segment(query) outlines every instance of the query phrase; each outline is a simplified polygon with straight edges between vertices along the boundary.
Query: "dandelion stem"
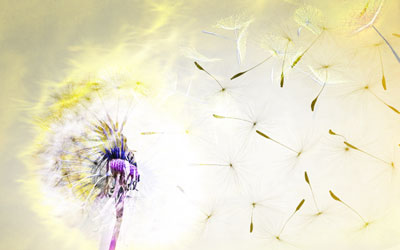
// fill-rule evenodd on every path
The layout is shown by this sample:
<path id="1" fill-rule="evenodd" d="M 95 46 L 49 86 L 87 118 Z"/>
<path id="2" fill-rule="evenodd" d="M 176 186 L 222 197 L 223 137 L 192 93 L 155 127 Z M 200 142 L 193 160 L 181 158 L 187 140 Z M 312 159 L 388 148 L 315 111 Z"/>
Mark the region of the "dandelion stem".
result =
<path id="1" fill-rule="evenodd" d="M 116 213 L 116 221 L 114 227 L 113 233 L 110 244 L 109 250 L 115 250 L 117 241 L 119 236 L 121 226 L 123 217 L 124 207 L 124 203 L 126 195 L 126 193 L 124 190 L 121 195 L 118 198 L 115 205 Z"/>

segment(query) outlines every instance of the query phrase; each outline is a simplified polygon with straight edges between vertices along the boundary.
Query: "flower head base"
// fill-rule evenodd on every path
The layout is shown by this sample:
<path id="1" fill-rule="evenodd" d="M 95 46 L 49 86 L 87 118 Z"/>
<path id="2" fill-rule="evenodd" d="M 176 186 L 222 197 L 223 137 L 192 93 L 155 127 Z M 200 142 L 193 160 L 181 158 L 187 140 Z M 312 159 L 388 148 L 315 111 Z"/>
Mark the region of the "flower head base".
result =
<path id="1" fill-rule="evenodd" d="M 132 165 L 129 161 L 121 159 L 114 159 L 109 162 L 108 166 L 115 183 L 112 185 L 116 186 L 115 185 L 117 181 L 121 187 L 125 191 L 131 190 L 135 190 L 136 186 L 140 179 L 140 175 L 138 174 L 137 165 L 135 161 Z"/>

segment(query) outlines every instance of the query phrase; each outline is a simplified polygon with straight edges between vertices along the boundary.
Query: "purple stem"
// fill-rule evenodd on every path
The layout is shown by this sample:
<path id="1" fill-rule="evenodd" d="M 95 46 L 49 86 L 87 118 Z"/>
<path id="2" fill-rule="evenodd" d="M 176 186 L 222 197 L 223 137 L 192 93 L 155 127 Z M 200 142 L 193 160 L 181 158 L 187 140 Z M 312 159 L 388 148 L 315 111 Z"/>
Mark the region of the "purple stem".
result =
<path id="1" fill-rule="evenodd" d="M 123 192 L 118 199 L 118 200 L 115 205 L 116 213 L 116 221 L 114 227 L 113 233 L 110 244 L 109 250 L 115 250 L 122 222 L 124 209 L 124 201 L 126 196 L 126 192 L 124 190 Z M 119 190 L 120 186 L 119 184 L 118 187 L 116 186 L 117 189 L 114 190 Z"/>

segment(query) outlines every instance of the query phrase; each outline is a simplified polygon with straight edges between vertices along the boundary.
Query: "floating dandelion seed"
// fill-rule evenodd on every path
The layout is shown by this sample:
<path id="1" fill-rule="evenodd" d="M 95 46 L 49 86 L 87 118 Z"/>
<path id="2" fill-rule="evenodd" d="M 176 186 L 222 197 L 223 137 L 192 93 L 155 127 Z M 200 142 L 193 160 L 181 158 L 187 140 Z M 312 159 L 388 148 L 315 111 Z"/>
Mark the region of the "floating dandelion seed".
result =
<path id="1" fill-rule="evenodd" d="M 198 162 L 189 165 L 196 166 L 202 166 L 203 171 L 211 171 L 212 175 L 209 179 L 210 183 L 215 183 L 220 190 L 224 190 L 225 193 L 232 192 L 234 193 L 239 192 L 243 192 L 248 185 L 247 181 L 249 177 L 252 173 L 249 171 L 245 157 L 247 157 L 246 150 L 242 150 L 243 148 L 242 146 L 236 147 L 240 144 L 232 143 L 226 143 L 226 147 L 223 148 L 223 150 L 217 148 L 218 150 L 217 152 L 213 151 L 205 152 L 207 154 L 203 156 L 209 158 L 206 160 L 202 160 Z"/>
<path id="2" fill-rule="evenodd" d="M 232 117 L 224 116 L 213 114 L 213 117 L 219 119 L 230 119 L 242 121 L 250 123 L 254 125 L 255 125 L 253 121 L 252 123 L 252 121 L 240 118 Z"/>
<path id="3" fill-rule="evenodd" d="M 381 83 L 382 81 L 382 86 L 384 90 L 387 90 L 386 81 L 384 70 L 383 64 L 382 53 L 380 47 L 378 47 L 382 44 L 376 44 L 376 45 L 378 48 L 378 52 L 380 60 L 381 68 L 382 76 Z"/>
<path id="4" fill-rule="evenodd" d="M 213 117 L 222 121 L 220 122 L 227 121 L 222 124 L 231 127 L 235 130 L 235 137 L 239 139 L 239 144 L 243 149 L 254 146 L 253 139 L 254 141 L 254 136 L 253 131 L 270 126 L 272 123 L 271 118 L 270 107 L 269 107 L 263 103 L 259 104 L 251 103 L 247 103 L 243 105 L 242 104 L 240 109 L 240 113 L 236 114 L 228 115 L 213 114 Z M 223 131 L 230 131 L 224 125 Z"/>
<path id="5" fill-rule="evenodd" d="M 300 32 L 302 27 L 303 27 L 309 30 L 313 33 L 318 35 L 321 31 L 320 25 L 323 21 L 323 16 L 322 11 L 310 5 L 307 5 L 297 9 L 294 14 L 294 20 L 301 26 L 298 30 L 298 36 L 300 36 Z"/>
<path id="6" fill-rule="evenodd" d="M 285 79 L 285 70 L 288 54 L 290 54 L 289 49 L 293 43 L 294 40 L 290 34 L 290 32 L 282 31 L 281 32 L 282 34 L 278 36 L 276 35 L 266 35 L 262 38 L 261 45 L 264 49 L 269 49 L 267 50 L 272 51 L 272 54 L 277 56 L 282 55 L 283 55 L 282 63 L 280 73 L 280 86 L 283 87 Z"/>
<path id="7" fill-rule="evenodd" d="M 307 183 L 309 187 L 313 198 L 314 204 L 315 206 L 317 211 L 316 215 L 321 215 L 322 213 L 322 211 L 320 211 L 319 207 L 318 207 L 314 193 L 307 173 L 305 170 L 304 174 L 305 180 Z"/>
<path id="8" fill-rule="evenodd" d="M 253 220 L 254 210 L 257 204 L 258 203 L 253 202 L 251 205 L 252 207 L 251 216 L 250 229 L 250 233 L 254 232 L 253 231 Z"/>
<path id="9" fill-rule="evenodd" d="M 248 17 L 244 14 L 238 14 L 240 15 L 236 15 L 225 18 L 218 21 L 216 27 L 221 28 L 226 30 L 230 30 L 234 31 L 235 35 L 236 49 L 236 53 L 239 66 L 243 61 L 245 57 L 246 53 L 246 49 L 248 30 L 249 25 L 254 21 L 254 19 Z"/>
<path id="10" fill-rule="evenodd" d="M 327 69 L 331 66 L 327 65 L 323 65 L 322 68 L 325 69 L 325 81 L 324 81 L 322 86 L 319 92 L 315 98 L 311 103 L 311 110 L 314 111 L 315 105 L 318 99 L 325 87 L 327 83 L 328 77 L 328 73 Z"/>
<path id="11" fill-rule="evenodd" d="M 220 175 L 218 178 L 219 178 L 218 182 L 222 181 L 223 183 L 224 184 L 219 183 L 218 185 L 223 187 L 227 192 L 232 184 L 235 186 L 233 186 L 234 190 L 242 188 L 242 184 L 246 183 L 245 182 L 245 174 L 247 174 L 247 169 L 242 166 L 237 162 L 230 161 L 227 163 L 206 163 L 194 164 L 192 165 L 205 166 L 210 166 L 221 167 L 217 169 L 214 170 L 218 171 L 215 176 Z"/>
<path id="12" fill-rule="evenodd" d="M 240 72 L 231 77 L 230 79 L 233 80 L 238 77 L 256 68 L 264 63 L 269 60 L 272 56 L 270 56 L 268 57 L 259 63 L 252 67 L 247 70 Z"/>
<path id="13" fill-rule="evenodd" d="M 391 50 L 393 54 L 399 63 L 400 63 L 400 58 L 392 46 L 389 42 L 381 33 L 374 24 L 380 12 L 384 2 L 384 0 L 379 1 L 377 0 L 373 0 L 372 3 L 373 3 L 371 8 L 370 6 L 370 2 L 372 1 L 369 1 L 361 12 L 358 18 L 360 19 L 359 21 L 364 24 L 360 27 L 354 31 L 354 33 L 358 33 L 370 27 L 372 27 L 376 32 L 383 40 Z M 376 6 L 378 2 L 380 2 L 378 6 Z M 368 22 L 365 24 L 363 23 Z"/>
<path id="14" fill-rule="evenodd" d="M 307 52 L 320 38 L 323 34 L 326 28 L 320 25 L 323 23 L 323 15 L 321 11 L 313 6 L 308 5 L 300 8 L 296 10 L 294 16 L 294 20 L 301 26 L 298 30 L 298 36 L 300 35 L 301 27 L 303 27 L 309 30 L 313 33 L 318 35 L 304 51 L 295 59 L 291 65 L 291 68 L 294 68 Z"/>
<path id="15" fill-rule="evenodd" d="M 263 206 L 257 202 L 253 201 L 250 205 L 251 205 L 251 213 L 250 224 L 250 228 L 249 232 L 252 233 L 253 233 L 254 225 L 254 211 L 256 207 L 256 206 L 260 206 L 258 205 Z"/>
<path id="16" fill-rule="evenodd" d="M 307 48 L 294 60 L 291 66 L 291 68 L 294 68 L 303 57 L 313 46 L 320 38 L 324 32 L 324 30 L 322 30 L 319 35 L 315 38 Z"/>
<path id="17" fill-rule="evenodd" d="M 383 42 L 378 42 L 373 44 L 370 46 L 377 50 L 377 52 L 379 59 L 380 66 L 381 72 L 381 83 L 384 90 L 387 90 L 386 78 L 385 73 L 383 61 L 382 50 L 381 46 L 383 45 Z"/>
<path id="18" fill-rule="evenodd" d="M 329 193 L 332 198 L 337 201 L 341 203 L 347 207 L 357 215 L 358 215 L 359 218 L 363 221 L 364 225 L 364 227 L 366 227 L 371 223 L 367 221 L 356 211 L 356 210 L 343 201 L 330 190 L 329 189 Z"/>
<path id="19" fill-rule="evenodd" d="M 262 132 L 258 130 L 256 130 L 257 133 L 265 138 L 270 140 L 280 145 L 293 152 L 297 154 L 297 158 L 298 157 L 301 155 L 302 151 L 297 151 L 293 149 L 288 146 L 281 143 L 270 137 Z"/>
<path id="20" fill-rule="evenodd" d="M 303 205 L 305 201 L 305 199 L 302 199 L 298 205 L 295 210 L 289 217 L 285 222 L 280 231 L 278 235 L 274 237 L 278 240 L 281 240 L 280 237 L 285 228 L 288 223 L 296 213 L 300 210 Z"/>
<path id="21" fill-rule="evenodd" d="M 198 213 L 196 220 L 199 220 L 200 228 L 200 233 L 203 234 L 207 233 L 207 231 L 210 225 L 213 221 L 217 221 L 218 217 L 221 215 L 219 207 L 221 206 L 221 203 L 219 199 L 219 196 L 215 196 L 204 201 L 197 200 L 190 197 L 180 185 L 176 186 L 176 187 L 185 197 L 190 204 Z"/>
<path id="22" fill-rule="evenodd" d="M 393 162 L 389 162 L 384 160 L 369 153 L 349 143 L 345 137 L 341 135 L 334 132 L 330 129 L 329 132 L 329 134 L 342 137 L 344 139 L 344 143 L 346 146 L 346 150 L 349 149 L 353 149 L 362 153 L 368 155 L 368 156 L 380 161 L 394 168 L 394 164 Z"/>
<path id="23" fill-rule="evenodd" d="M 275 217 L 274 215 L 280 210 L 277 208 L 283 205 L 279 203 L 279 199 L 281 196 L 278 185 L 273 185 L 269 184 L 275 180 L 266 181 L 264 176 L 260 181 L 252 181 L 247 190 L 246 195 L 245 202 L 243 203 L 243 207 L 246 211 L 246 218 L 249 222 L 247 229 L 247 232 L 254 233 L 254 231 L 259 224 L 259 230 L 254 236 L 258 237 L 258 233 L 264 229 L 263 216 L 267 215 Z M 271 193 L 271 190 L 265 188 L 267 186 L 265 185 L 277 187 L 272 191 L 274 194 Z M 272 177 L 275 179 L 277 177 Z M 240 202 L 242 199 L 240 197 Z"/>
<path id="24" fill-rule="evenodd" d="M 385 102 L 384 100 L 377 95 L 370 89 L 368 85 L 366 85 L 365 87 L 364 85 L 364 90 L 366 90 L 371 94 L 379 101 L 389 108 L 393 111 L 398 114 L 400 114 L 400 111 L 394 107 Z"/>
<path id="25" fill-rule="evenodd" d="M 331 129 L 329 129 L 329 134 L 342 137 L 343 138 L 346 140 L 347 139 L 343 136 L 339 134 L 337 134 Z"/>
<path id="26" fill-rule="evenodd" d="M 369 5 L 371 1 L 368 1 L 368 2 L 358 16 L 360 23 L 364 24 L 353 32 L 357 33 L 360 32 L 365 29 L 372 26 L 374 23 L 380 12 L 384 2 L 384 0 L 373 0 L 373 6 L 369 9 Z M 379 3 L 377 7 L 376 4 Z M 363 23 L 367 22 L 366 24 Z"/>
<path id="27" fill-rule="evenodd" d="M 284 84 L 284 80 L 285 76 L 284 75 L 284 71 L 285 63 L 287 55 L 287 50 L 289 45 L 292 41 L 292 39 L 288 36 L 286 37 L 287 41 L 284 51 L 284 55 L 282 63 L 280 79 L 280 87 L 282 88 Z"/>
<path id="28" fill-rule="evenodd" d="M 302 70 L 303 69 L 295 69 L 298 71 L 306 75 L 321 86 L 319 91 L 315 98 L 312 101 L 310 105 L 311 107 L 311 111 L 314 112 L 317 102 L 324 91 L 329 85 L 343 83 L 342 75 L 342 71 L 341 64 L 337 62 L 338 61 L 333 62 L 329 60 L 331 62 L 319 63 L 316 67 L 309 66 L 310 73 Z"/>
<path id="29" fill-rule="evenodd" d="M 214 79 L 221 88 L 221 91 L 225 91 L 225 89 L 219 81 L 211 74 L 207 71 L 201 66 L 196 62 L 194 62 L 194 63 L 199 70 L 203 71 L 207 74 Z"/>
<path id="30" fill-rule="evenodd" d="M 361 85 L 360 87 L 360 84 L 356 84 L 358 85 L 353 85 L 357 87 L 348 93 L 350 94 L 361 93 L 359 92 L 364 93 L 366 92 L 373 96 L 375 99 L 397 114 L 400 114 L 400 111 L 395 107 L 389 104 L 382 98 L 377 95 L 371 88 L 369 84 Z"/>

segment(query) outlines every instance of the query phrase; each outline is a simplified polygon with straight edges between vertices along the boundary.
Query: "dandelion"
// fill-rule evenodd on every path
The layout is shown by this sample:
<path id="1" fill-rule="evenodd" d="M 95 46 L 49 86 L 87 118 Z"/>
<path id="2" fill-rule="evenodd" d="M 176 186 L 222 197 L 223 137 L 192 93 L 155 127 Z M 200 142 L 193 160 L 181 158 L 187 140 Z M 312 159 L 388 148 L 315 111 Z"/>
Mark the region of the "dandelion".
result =
<path id="1" fill-rule="evenodd" d="M 112 236 L 110 240 L 109 249 L 114 250 L 116 246 L 123 220 L 125 202 L 131 192 L 136 190 L 136 186 L 140 180 L 140 176 L 138 172 L 138 168 L 133 151 L 128 148 L 127 143 L 127 139 L 123 134 L 123 129 L 126 122 L 126 116 L 120 124 L 117 118 L 115 122 L 107 112 L 105 120 L 98 117 L 95 113 L 89 113 L 95 119 L 85 132 L 77 135 L 71 135 L 68 140 L 64 141 L 61 149 L 57 154 L 58 159 L 55 164 L 55 169 L 60 174 L 56 183 L 57 186 L 63 186 L 72 190 L 78 197 L 83 198 L 83 207 L 85 210 L 90 203 L 104 202 L 109 199 L 114 200 L 116 218 Z M 57 100 L 59 104 L 61 99 L 65 103 L 67 97 L 69 105 L 63 107 L 68 109 L 81 103 L 79 101 L 80 97 L 74 94 Z M 104 102 L 96 89 L 96 91 L 104 106 Z M 71 100 L 77 101 L 72 107 Z"/>
<path id="2" fill-rule="evenodd" d="M 108 195 L 115 199 L 116 219 L 109 250 L 114 250 L 117 242 L 123 218 L 124 204 L 128 191 L 135 190 L 137 184 L 140 180 L 140 175 L 138 174 L 137 165 L 134 159 L 134 154 L 130 152 L 126 145 L 126 139 L 121 134 L 120 139 L 112 133 L 122 132 L 117 130 L 119 129 L 115 124 L 113 132 L 108 124 L 103 124 L 104 126 L 98 128 L 98 133 L 103 136 L 103 140 L 106 140 L 111 137 L 114 137 L 114 143 L 112 148 L 104 148 L 103 157 L 101 160 L 105 165 L 101 167 L 106 169 L 106 175 L 98 179 L 92 188 L 95 188 L 98 182 L 101 181 L 101 178 L 105 178 L 106 185 L 101 195 Z M 112 176 L 113 180 L 109 181 L 108 178 Z M 92 190 L 89 194 L 87 199 L 91 196 Z"/>

